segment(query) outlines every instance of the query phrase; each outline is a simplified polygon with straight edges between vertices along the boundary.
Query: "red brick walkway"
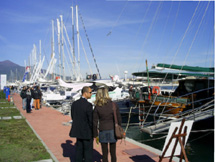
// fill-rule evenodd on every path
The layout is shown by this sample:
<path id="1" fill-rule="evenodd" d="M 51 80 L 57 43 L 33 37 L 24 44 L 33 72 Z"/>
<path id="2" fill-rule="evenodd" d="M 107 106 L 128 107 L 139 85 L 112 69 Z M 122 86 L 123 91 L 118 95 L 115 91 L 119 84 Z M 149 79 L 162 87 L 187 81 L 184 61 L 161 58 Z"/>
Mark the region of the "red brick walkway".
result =
<path id="1" fill-rule="evenodd" d="M 16 106 L 30 124 L 37 134 L 56 158 L 60 162 L 74 162 L 75 152 L 75 138 L 70 138 L 69 135 L 70 127 L 63 124 L 71 120 L 70 116 L 64 116 L 61 112 L 57 111 L 52 108 L 43 106 L 41 110 L 32 110 L 32 113 L 27 114 L 22 108 L 22 100 L 18 94 L 14 94 L 13 99 Z M 117 144 L 117 161 L 120 162 L 154 162 L 159 161 L 158 154 L 151 152 L 148 150 L 132 143 L 128 141 L 121 143 L 120 144 L 120 140 Z M 102 156 L 100 145 L 97 145 L 94 140 L 94 162 L 101 162 Z M 169 160 L 165 159 L 164 162 Z"/>

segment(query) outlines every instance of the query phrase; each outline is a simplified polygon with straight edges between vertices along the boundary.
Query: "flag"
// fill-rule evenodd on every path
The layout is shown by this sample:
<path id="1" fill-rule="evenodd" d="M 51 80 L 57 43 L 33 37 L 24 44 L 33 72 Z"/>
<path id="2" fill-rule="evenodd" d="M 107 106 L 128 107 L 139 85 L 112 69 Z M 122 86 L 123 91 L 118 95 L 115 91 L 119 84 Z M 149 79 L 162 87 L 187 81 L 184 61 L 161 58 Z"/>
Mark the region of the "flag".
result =
<path id="1" fill-rule="evenodd" d="M 25 70 L 26 72 L 30 72 L 30 66 L 27 66 Z"/>

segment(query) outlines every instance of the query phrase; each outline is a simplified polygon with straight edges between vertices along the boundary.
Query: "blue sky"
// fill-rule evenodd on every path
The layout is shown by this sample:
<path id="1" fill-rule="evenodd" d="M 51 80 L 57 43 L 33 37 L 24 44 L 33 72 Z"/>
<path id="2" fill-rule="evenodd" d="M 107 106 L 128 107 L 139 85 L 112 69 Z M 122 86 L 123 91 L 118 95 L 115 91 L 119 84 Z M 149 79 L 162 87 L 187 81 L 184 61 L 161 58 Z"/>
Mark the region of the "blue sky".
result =
<path id="1" fill-rule="evenodd" d="M 124 71 L 127 70 L 130 77 L 132 72 L 142 71 L 146 70 L 145 61 L 147 58 L 149 67 L 154 64 L 161 63 L 209 67 L 214 66 L 214 2 L 192 2 L 184 1 L 180 2 L 168 1 L 121 1 L 110 0 L 108 1 L 102 0 L 21 0 L 17 1 L 13 0 L 0 0 L 0 61 L 9 60 L 24 67 L 24 60 L 28 61 L 34 43 L 39 49 L 39 40 L 42 40 L 42 54 L 46 57 L 43 68 L 46 68 L 51 56 L 51 20 L 55 20 L 55 29 L 56 27 L 56 19 L 63 15 L 64 22 L 71 40 L 72 39 L 71 14 L 70 6 L 78 4 L 87 32 L 102 78 L 107 78 L 109 74 L 114 75 L 124 76 Z M 81 20 L 79 20 L 80 33 L 90 63 L 94 73 L 97 72 L 95 66 L 82 25 Z M 83 75 L 89 73 L 87 63 L 81 47 L 81 70 Z M 58 59 L 57 44 L 57 35 L 55 35 L 55 51 Z M 67 70 L 71 67 L 66 67 Z"/>

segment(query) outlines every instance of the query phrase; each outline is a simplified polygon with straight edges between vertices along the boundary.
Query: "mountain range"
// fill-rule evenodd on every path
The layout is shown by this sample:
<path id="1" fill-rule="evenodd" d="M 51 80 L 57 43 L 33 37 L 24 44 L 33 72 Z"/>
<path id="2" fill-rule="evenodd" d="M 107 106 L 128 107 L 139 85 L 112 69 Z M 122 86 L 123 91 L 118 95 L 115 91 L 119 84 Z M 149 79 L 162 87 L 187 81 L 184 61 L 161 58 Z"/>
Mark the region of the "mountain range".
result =
<path id="1" fill-rule="evenodd" d="M 7 76 L 7 81 L 12 82 L 16 81 L 17 80 L 22 80 L 25 72 L 25 67 L 21 66 L 10 61 L 9 60 L 5 60 L 5 61 L 0 62 L 0 74 L 6 74 Z"/>
<path id="2" fill-rule="evenodd" d="M 25 67 L 12 62 L 13 61 L 7 60 L 3 61 L 0 61 L 0 75 L 2 74 L 6 74 L 7 76 L 7 81 L 12 82 L 16 82 L 14 81 L 18 80 L 22 81 L 24 76 L 25 71 Z M 49 80 L 53 77 L 51 74 L 48 74 L 47 77 L 48 81 Z M 68 80 L 71 80 L 71 77 L 66 76 L 67 81 Z M 42 69 L 43 73 L 44 73 L 47 71 L 44 69 Z M 29 74 L 26 79 L 29 80 Z"/>

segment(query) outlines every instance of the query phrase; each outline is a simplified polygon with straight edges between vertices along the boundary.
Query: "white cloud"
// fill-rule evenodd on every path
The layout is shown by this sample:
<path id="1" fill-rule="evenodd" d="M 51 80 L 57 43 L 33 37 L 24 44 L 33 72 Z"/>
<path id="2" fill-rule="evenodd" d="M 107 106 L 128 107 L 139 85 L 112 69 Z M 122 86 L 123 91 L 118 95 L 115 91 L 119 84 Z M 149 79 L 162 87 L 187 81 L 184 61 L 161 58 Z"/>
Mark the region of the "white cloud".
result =
<path id="1" fill-rule="evenodd" d="M 142 23 L 142 20 L 122 20 L 116 23 L 115 24 L 115 20 L 99 19 L 100 18 L 85 17 L 84 20 L 87 27 L 88 28 L 109 28 L 118 26 L 127 25 L 137 24 Z"/>
<path id="2" fill-rule="evenodd" d="M 28 14 L 20 13 L 19 13 L 12 11 L 7 10 L 6 12 L 6 10 L 2 10 L 1 12 L 0 10 L 0 14 L 5 17 L 8 21 L 8 22 L 17 23 L 30 23 L 32 24 L 37 23 L 41 23 L 48 20 L 47 19 L 47 18 L 43 16 L 37 16 Z"/>

